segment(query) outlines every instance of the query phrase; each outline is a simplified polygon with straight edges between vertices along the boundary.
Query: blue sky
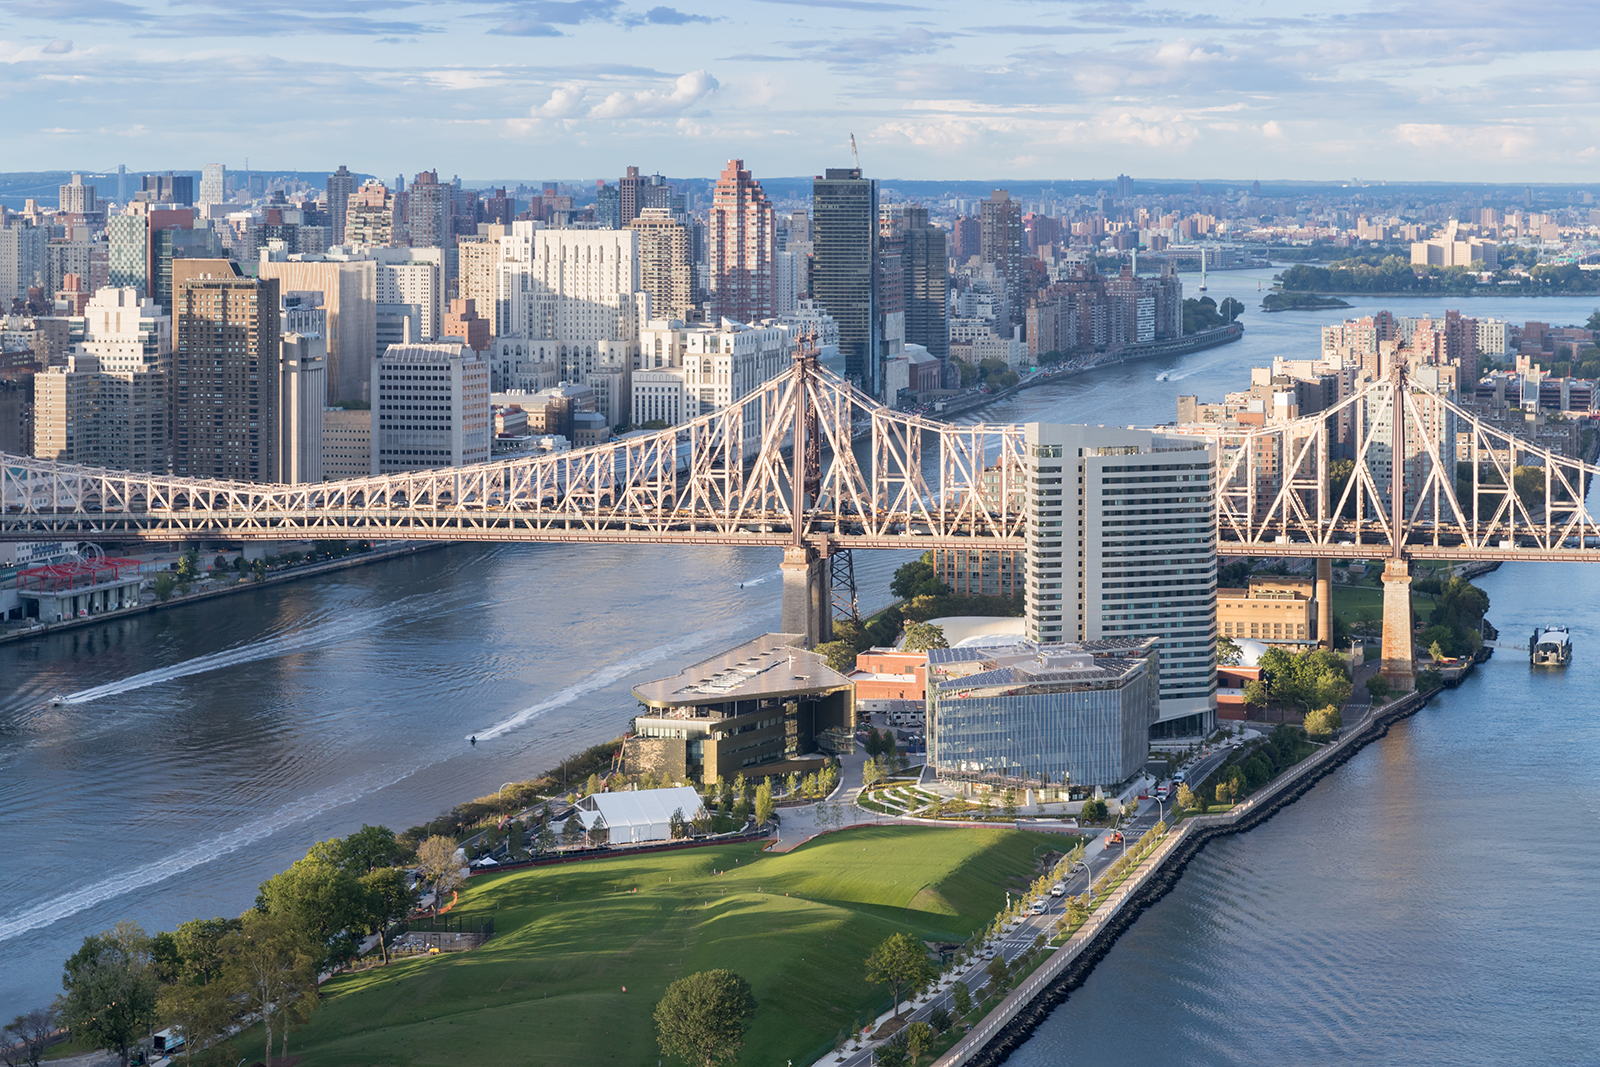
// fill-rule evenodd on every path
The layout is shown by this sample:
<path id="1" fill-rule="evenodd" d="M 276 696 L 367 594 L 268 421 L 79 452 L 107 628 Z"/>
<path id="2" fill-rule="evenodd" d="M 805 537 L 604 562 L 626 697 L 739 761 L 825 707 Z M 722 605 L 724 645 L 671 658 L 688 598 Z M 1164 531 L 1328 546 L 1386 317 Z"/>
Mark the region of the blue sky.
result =
<path id="1" fill-rule="evenodd" d="M 675 175 L 714 175 L 727 157 L 741 156 L 758 176 L 804 175 L 847 163 L 852 131 L 869 173 L 902 178 L 1096 178 L 1105 176 L 1485 181 L 1595 181 L 1600 154 L 1600 14 L 1585 0 L 1370 3 L 1338 9 L 1293 3 L 1066 0 L 670 0 L 509 0 L 439 3 L 383 0 L 0 0 L 0 106 L 8 117 L 3 170 L 196 168 L 209 161 L 265 169 L 351 168 L 385 175 L 431 168 L 469 178 L 617 175 L 629 163 Z"/>

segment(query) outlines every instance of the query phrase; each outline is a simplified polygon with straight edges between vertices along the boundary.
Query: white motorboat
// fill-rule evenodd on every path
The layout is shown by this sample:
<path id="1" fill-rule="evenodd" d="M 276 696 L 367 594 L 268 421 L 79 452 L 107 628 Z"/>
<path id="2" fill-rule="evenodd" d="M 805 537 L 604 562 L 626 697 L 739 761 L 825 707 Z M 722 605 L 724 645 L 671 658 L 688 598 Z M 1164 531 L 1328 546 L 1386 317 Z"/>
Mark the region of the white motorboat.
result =
<path id="1" fill-rule="evenodd" d="M 1570 661 L 1572 654 L 1572 647 L 1568 628 L 1561 626 L 1548 626 L 1534 631 L 1529 643 L 1530 663 L 1536 666 L 1566 666 Z"/>

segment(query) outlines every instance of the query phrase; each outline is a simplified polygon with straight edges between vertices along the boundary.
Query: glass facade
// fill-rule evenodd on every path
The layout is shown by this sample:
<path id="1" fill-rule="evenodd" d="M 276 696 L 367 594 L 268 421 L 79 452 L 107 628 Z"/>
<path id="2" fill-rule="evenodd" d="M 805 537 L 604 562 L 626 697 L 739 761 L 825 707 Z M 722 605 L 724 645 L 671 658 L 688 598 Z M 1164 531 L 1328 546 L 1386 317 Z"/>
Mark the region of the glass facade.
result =
<path id="1" fill-rule="evenodd" d="M 1016 782 L 1109 786 L 1127 780 L 1143 767 L 1148 751 L 1148 733 L 1156 717 L 1149 673 L 1141 669 L 1119 687 L 1094 689 L 1040 685 L 1005 695 L 958 697 L 946 691 L 934 698 L 930 721 L 930 754 L 941 778 L 1001 783 Z"/>
<path id="2" fill-rule="evenodd" d="M 877 339 L 878 214 L 878 182 L 862 178 L 859 169 L 827 169 L 824 177 L 814 180 L 812 297 L 836 320 L 839 332 L 839 350 L 844 359 L 847 376 L 857 380 L 864 391 L 877 398 L 882 392 L 882 378 Z"/>

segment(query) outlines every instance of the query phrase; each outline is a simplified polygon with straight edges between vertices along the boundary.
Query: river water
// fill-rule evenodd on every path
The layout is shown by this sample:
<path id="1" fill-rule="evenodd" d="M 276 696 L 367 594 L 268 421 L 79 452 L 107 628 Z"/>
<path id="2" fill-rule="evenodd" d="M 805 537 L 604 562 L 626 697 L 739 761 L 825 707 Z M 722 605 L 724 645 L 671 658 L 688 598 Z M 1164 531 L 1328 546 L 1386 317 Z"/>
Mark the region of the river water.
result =
<path id="1" fill-rule="evenodd" d="M 462 545 L 0 648 L 0 821 L 9 855 L 0 872 L 0 1020 L 45 1002 L 59 989 L 61 962 L 87 935 L 130 917 L 154 931 L 201 915 L 236 914 L 253 902 L 256 884 L 301 856 L 312 842 L 378 822 L 400 829 L 553 765 L 565 754 L 617 735 L 635 710 L 631 686 L 779 625 L 777 550 L 598 545 Z M 1247 314 L 1244 341 L 1189 356 L 1117 366 L 1020 393 L 967 416 L 993 422 L 1043 421 L 1150 425 L 1170 421 L 1180 392 L 1211 400 L 1248 385 L 1248 367 L 1316 354 L 1320 324 L 1382 307 L 1376 303 L 1337 313 Z M 1562 776 L 1592 769 L 1574 736 L 1569 760 L 1508 791 L 1500 775 L 1532 754 L 1494 752 L 1495 773 L 1451 779 L 1484 791 L 1472 815 L 1432 824 L 1428 837 L 1481 851 L 1476 897 L 1490 907 L 1501 885 L 1533 915 L 1553 904 L 1528 842 L 1573 816 L 1574 792 Z M 1260 847 L 1255 869 L 1270 863 L 1288 895 L 1271 906 L 1299 918 L 1303 899 L 1331 881 L 1331 851 Z M 1463 303 L 1470 313 L 1575 324 L 1587 318 L 1594 300 L 1496 300 Z M 1384 975 L 1358 971 L 1317 975 L 1316 1004 L 1283 1002 L 1291 1017 L 1334 1011 L 1351 988 L 1388 988 Z M 1512 720 L 1475 682 L 1424 714 L 1450 715 L 1472 700 L 1513 745 L 1523 745 L 1529 720 Z M 1162 959 L 1239 940 L 1253 920 L 1219 927 L 1196 921 L 1162 942 Z M 857 553 L 864 608 L 886 603 L 888 578 L 910 552 Z M 1388 877 L 1388 855 L 1368 832 L 1339 873 Z M 1209 296 L 1235 295 L 1254 310 L 1258 283 L 1272 272 L 1212 274 Z M 1205 864 L 1289 825 L 1284 816 L 1259 832 L 1209 849 L 1182 888 L 1206 884 Z M 1362 756 L 1384 789 L 1404 789 L 1380 758 L 1410 726 Z M 1491 579 L 1525 571 L 1557 591 L 1587 578 L 1556 567 L 1525 567 Z M 1327 943 L 1347 948 L 1323 902 L 1300 929 L 1327 929 Z M 1570 614 L 1581 656 L 1565 684 L 1583 679 L 1584 623 Z M 1121 973 L 1131 933 L 1095 981 Z M 1334 825 L 1357 824 L 1342 799 L 1326 806 Z M 1510 635 L 1528 627 L 1513 624 L 1497 595 L 1493 619 Z M 1440 956 L 1434 985 L 1462 992 Z M 1062 1020 L 1090 998 L 1088 986 L 1056 1015 Z M 1257 993 L 1247 1007 L 1259 1013 L 1281 1001 Z M 1104 1003 L 1086 1028 L 1104 1040 Z M 1444 306 L 1394 302 L 1396 308 L 1443 312 Z M 1494 665 L 1485 678 L 1517 666 L 1514 656 Z M 1337 775 L 1298 807 L 1337 788 Z M 1424 876 L 1417 892 L 1441 888 Z"/>

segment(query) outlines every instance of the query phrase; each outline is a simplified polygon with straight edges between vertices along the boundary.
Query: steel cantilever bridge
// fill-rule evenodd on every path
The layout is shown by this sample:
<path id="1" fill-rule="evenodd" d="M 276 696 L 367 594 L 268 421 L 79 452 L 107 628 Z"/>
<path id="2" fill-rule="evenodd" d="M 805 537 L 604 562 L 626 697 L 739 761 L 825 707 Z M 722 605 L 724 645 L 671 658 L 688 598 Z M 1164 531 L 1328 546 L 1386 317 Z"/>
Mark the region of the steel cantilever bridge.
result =
<path id="1" fill-rule="evenodd" d="M 236 483 L 93 468 L 0 454 L 0 540 L 165 541 L 191 539 L 391 538 L 449 540 L 743 544 L 784 547 L 785 629 L 823 640 L 829 631 L 828 561 L 853 549 L 1022 546 L 1027 519 L 1024 427 L 1013 425 L 952 425 L 889 410 L 818 364 L 813 352 L 801 351 L 789 373 L 766 383 L 734 405 L 659 432 L 586 449 L 449 468 L 302 485 Z M 1600 560 L 1600 524 L 1584 499 L 1596 466 L 1559 456 L 1478 421 L 1473 414 L 1437 394 L 1410 387 L 1403 366 L 1328 411 L 1255 429 L 1181 428 L 1218 441 L 1222 458 L 1214 490 L 1221 555 L 1389 558 L 1389 588 L 1399 588 L 1406 558 L 1460 560 Z M 1347 477 L 1332 481 L 1341 453 L 1354 460 Z"/>

